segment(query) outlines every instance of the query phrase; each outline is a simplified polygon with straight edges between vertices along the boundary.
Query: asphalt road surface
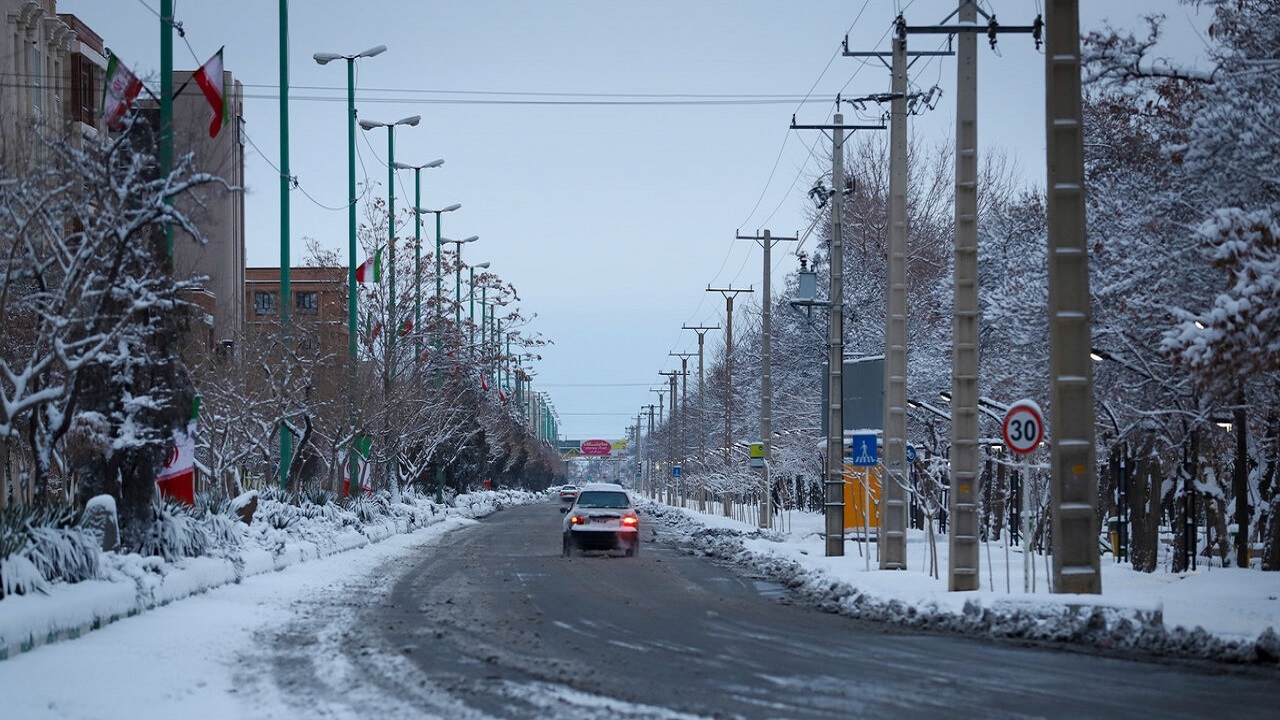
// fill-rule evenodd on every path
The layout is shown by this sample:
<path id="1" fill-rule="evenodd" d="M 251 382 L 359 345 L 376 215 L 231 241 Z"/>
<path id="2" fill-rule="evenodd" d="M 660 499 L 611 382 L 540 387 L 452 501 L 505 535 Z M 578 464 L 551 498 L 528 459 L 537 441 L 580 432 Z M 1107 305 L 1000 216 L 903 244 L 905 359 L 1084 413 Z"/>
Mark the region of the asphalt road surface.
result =
<path id="1" fill-rule="evenodd" d="M 1091 655 L 1087 652 L 910 632 L 829 614 L 790 601 L 784 589 L 704 559 L 683 554 L 648 527 L 639 558 L 596 556 L 562 558 L 557 503 L 510 508 L 450 535 L 410 563 L 384 567 L 367 587 L 344 589 L 354 601 L 342 608 L 327 600 L 300 611 L 297 621 L 268 641 L 264 653 L 276 691 L 298 698 L 297 708 L 326 707 L 311 717 L 450 718 L 1082 718 L 1272 718 L 1280 707 L 1280 679 L 1272 672 L 1230 670 L 1202 664 L 1162 664 Z M 351 712 L 332 712 L 335 702 Z"/>

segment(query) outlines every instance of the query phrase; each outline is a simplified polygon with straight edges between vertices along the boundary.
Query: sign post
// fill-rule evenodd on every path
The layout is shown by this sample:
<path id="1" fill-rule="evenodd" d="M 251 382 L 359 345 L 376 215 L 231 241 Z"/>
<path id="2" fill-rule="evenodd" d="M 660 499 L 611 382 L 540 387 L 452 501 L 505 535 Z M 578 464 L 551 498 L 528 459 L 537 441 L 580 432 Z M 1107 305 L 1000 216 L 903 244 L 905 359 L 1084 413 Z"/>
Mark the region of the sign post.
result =
<path id="1" fill-rule="evenodd" d="M 862 502 L 864 539 L 865 546 L 864 559 L 867 572 L 870 568 L 870 547 L 869 538 L 870 518 L 870 499 L 869 486 L 871 469 L 879 464 L 877 449 L 877 436 L 872 433 L 856 433 L 850 437 L 851 464 L 859 469 L 863 498 Z"/>
<path id="2" fill-rule="evenodd" d="M 1024 592 L 1031 592 L 1034 566 L 1031 560 L 1030 525 L 1030 505 L 1028 489 L 1030 477 L 1030 469 L 1029 454 L 1043 442 L 1044 424 L 1043 415 L 1039 405 L 1030 399 L 1024 399 L 1013 404 L 1006 413 L 1002 425 L 1003 438 L 1006 446 L 1013 452 L 1020 456 L 1023 466 L 1020 495 L 1021 495 L 1022 538 L 1024 562 Z"/>

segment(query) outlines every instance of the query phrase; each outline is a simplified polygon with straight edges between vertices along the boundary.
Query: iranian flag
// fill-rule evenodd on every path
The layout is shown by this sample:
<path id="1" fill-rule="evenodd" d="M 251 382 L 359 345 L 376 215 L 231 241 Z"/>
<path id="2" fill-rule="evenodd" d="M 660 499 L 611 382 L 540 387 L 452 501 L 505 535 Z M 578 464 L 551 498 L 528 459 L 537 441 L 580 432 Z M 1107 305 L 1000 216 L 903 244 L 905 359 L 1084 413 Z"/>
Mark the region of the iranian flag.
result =
<path id="1" fill-rule="evenodd" d="M 185 430 L 177 429 L 173 430 L 173 446 L 165 465 L 155 478 L 162 497 L 169 497 L 189 505 L 194 505 L 195 486 L 194 481 L 195 441 L 196 421 L 192 419 Z"/>
<path id="2" fill-rule="evenodd" d="M 372 494 L 371 471 L 369 459 L 372 443 L 372 436 L 362 435 L 357 438 L 353 448 L 349 452 L 348 461 L 343 463 L 343 497 L 351 495 L 350 480 L 352 461 L 357 467 L 357 474 L 361 489 L 366 494 Z"/>
<path id="3" fill-rule="evenodd" d="M 357 267 L 356 272 L 356 281 L 363 283 L 372 282 L 377 283 L 381 281 L 382 271 L 382 248 L 378 248 L 373 258 L 367 260 Z"/>
<path id="4" fill-rule="evenodd" d="M 226 95 L 224 91 L 223 51 L 221 47 L 216 54 L 195 72 L 193 78 L 203 92 L 212 109 L 212 115 L 209 133 L 210 137 L 216 137 L 220 129 L 227 123 L 228 117 L 226 110 Z"/>
<path id="5" fill-rule="evenodd" d="M 107 127 L 112 130 L 118 130 L 123 126 L 122 118 L 143 87 L 141 81 L 113 54 L 108 64 L 103 95 L 102 114 Z"/>

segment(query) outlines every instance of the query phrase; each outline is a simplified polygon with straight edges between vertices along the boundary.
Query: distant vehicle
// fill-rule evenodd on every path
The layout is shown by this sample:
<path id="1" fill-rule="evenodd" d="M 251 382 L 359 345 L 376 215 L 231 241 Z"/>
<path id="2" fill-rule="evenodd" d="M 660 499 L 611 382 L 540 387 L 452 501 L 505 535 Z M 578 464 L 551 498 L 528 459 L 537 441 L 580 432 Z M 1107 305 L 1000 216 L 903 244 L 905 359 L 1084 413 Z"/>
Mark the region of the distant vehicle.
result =
<path id="1" fill-rule="evenodd" d="M 575 500 L 578 495 L 578 488 L 570 483 L 561 487 L 559 491 L 559 496 L 562 501 L 571 502 Z"/>
<path id="2" fill-rule="evenodd" d="M 628 557 L 638 556 L 640 549 L 639 519 L 628 494 L 620 485 L 608 483 L 593 483 L 582 486 L 571 508 L 561 508 L 565 516 L 563 523 L 563 556 L 568 557 L 585 550 L 621 551 Z"/>

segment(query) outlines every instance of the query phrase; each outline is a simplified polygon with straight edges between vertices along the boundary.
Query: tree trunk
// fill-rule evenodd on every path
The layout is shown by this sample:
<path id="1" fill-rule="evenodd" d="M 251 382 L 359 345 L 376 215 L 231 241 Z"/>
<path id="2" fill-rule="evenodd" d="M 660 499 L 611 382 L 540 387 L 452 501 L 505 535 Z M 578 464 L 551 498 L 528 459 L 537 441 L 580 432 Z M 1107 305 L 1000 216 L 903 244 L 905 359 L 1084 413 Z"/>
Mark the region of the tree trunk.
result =
<path id="1" fill-rule="evenodd" d="M 1157 456 L 1153 454 L 1154 438 L 1148 437 L 1137 460 L 1135 475 L 1130 483 L 1128 496 L 1131 534 L 1130 553 L 1133 568 L 1137 571 L 1150 573 L 1155 571 L 1158 560 L 1158 554 L 1160 506 L 1160 490 L 1163 484 L 1163 473 Z"/>

